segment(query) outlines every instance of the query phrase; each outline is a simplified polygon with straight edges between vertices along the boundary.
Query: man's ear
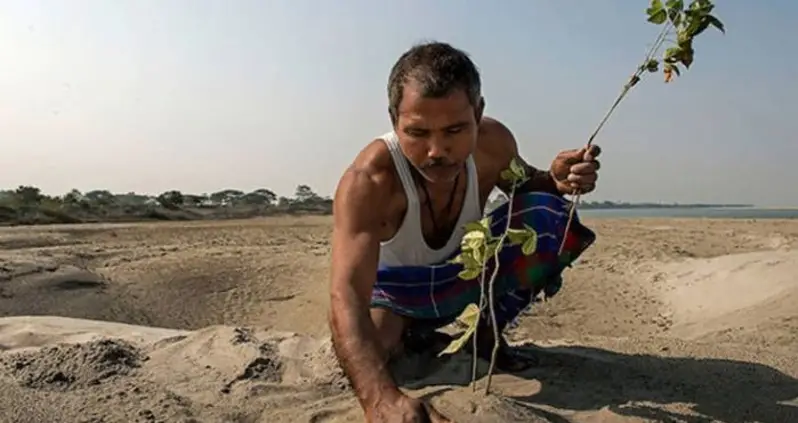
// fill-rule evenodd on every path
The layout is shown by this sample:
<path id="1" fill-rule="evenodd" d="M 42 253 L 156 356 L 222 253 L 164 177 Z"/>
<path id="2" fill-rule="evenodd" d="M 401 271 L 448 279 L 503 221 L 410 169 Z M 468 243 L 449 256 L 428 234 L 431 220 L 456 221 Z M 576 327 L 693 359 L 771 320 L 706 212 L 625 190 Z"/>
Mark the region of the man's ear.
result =
<path id="1" fill-rule="evenodd" d="M 475 112 L 476 122 L 480 122 L 484 114 L 485 105 L 485 101 L 484 97 L 481 96 L 476 107 L 475 108 Z"/>

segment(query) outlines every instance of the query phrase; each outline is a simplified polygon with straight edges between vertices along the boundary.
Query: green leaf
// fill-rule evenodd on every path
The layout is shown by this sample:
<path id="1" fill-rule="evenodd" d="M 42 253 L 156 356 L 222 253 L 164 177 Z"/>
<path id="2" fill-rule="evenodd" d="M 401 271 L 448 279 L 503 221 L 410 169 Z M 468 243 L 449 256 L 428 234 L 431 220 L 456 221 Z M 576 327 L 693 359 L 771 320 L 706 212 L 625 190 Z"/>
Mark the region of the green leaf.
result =
<path id="1" fill-rule="evenodd" d="M 481 230 L 477 229 L 478 230 L 472 230 L 465 233 L 462 239 L 461 244 L 466 245 L 474 249 L 477 249 L 483 245 L 487 236 L 487 234 Z"/>
<path id="2" fill-rule="evenodd" d="M 650 6 L 651 7 L 647 8 L 646 12 L 649 17 L 649 18 L 660 11 L 663 10 L 663 5 L 661 1 L 662 0 L 651 0 L 650 2 Z"/>
<path id="3" fill-rule="evenodd" d="M 453 354 L 462 349 L 475 332 L 478 324 L 480 311 L 478 306 L 472 303 L 468 305 L 461 315 L 456 319 L 464 324 L 468 327 L 461 336 L 454 340 L 442 351 L 438 355 L 438 357 L 449 354 Z"/>
<path id="4" fill-rule="evenodd" d="M 706 30 L 709 26 L 709 20 L 705 17 L 700 20 L 700 21 L 698 26 L 693 33 L 693 37 L 697 36 Z"/>
<path id="5" fill-rule="evenodd" d="M 725 33 L 725 28 L 723 28 L 723 24 L 715 17 L 706 13 L 692 12 L 689 16 L 689 21 L 685 29 L 685 35 L 691 39 L 705 31 L 711 24 L 717 28 L 716 24 L 719 24 L 722 29 L 721 31 Z"/>
<path id="6" fill-rule="evenodd" d="M 480 268 L 467 268 L 465 269 L 464 269 L 458 273 L 458 277 L 462 279 L 463 280 L 472 280 L 476 278 L 481 275 L 482 269 Z"/>
<path id="7" fill-rule="evenodd" d="M 680 45 L 684 42 L 693 38 L 696 34 L 701 24 L 702 20 L 702 16 L 698 13 L 694 11 L 690 11 L 685 13 L 687 22 L 679 32 L 678 37 L 678 41 Z"/>
<path id="8" fill-rule="evenodd" d="M 500 174 L 501 179 L 512 182 L 514 180 L 514 176 L 511 170 L 509 169 L 504 169 Z"/>
<path id="9" fill-rule="evenodd" d="M 466 233 L 475 232 L 480 232 L 486 235 L 490 234 L 491 216 L 488 216 L 476 222 L 467 222 L 464 226 Z"/>
<path id="10" fill-rule="evenodd" d="M 462 253 L 455 257 L 449 260 L 448 263 L 455 264 L 462 264 L 464 268 L 477 268 L 481 267 L 481 263 L 478 262 L 473 256 L 472 251 L 467 253 Z"/>
<path id="11" fill-rule="evenodd" d="M 651 59 L 644 65 L 644 69 L 649 72 L 653 73 L 658 71 L 659 63 L 656 59 Z"/>
<path id="12" fill-rule="evenodd" d="M 536 250 L 538 238 L 536 233 L 532 233 L 524 242 L 522 245 L 522 251 L 524 255 L 528 255 L 533 254 Z"/>
<path id="13" fill-rule="evenodd" d="M 681 11 L 684 7 L 684 5 L 683 0 L 668 0 L 665 4 L 667 8 L 671 9 L 675 9 L 679 11 Z"/>
<path id="14" fill-rule="evenodd" d="M 680 27 L 682 23 L 684 20 L 684 13 L 682 12 L 675 12 L 677 13 L 673 13 L 670 17 L 672 23 L 673 23 L 674 27 Z"/>
<path id="15" fill-rule="evenodd" d="M 455 257 L 449 260 L 448 259 L 448 263 L 453 264 L 461 264 L 465 263 L 465 255 L 461 253 Z"/>
<path id="16" fill-rule="evenodd" d="M 714 9 L 714 5 L 708 0 L 694 0 L 689 7 L 689 11 L 693 12 L 700 16 L 704 16 L 710 13 Z"/>
<path id="17" fill-rule="evenodd" d="M 678 47 L 682 50 L 692 50 L 693 48 L 693 38 L 691 37 L 685 37 L 687 38 L 678 41 Z"/>
<path id="18" fill-rule="evenodd" d="M 678 28 L 681 24 L 684 18 L 684 16 L 683 12 L 675 10 L 676 9 L 672 9 L 668 11 L 669 19 L 673 25 L 673 26 Z"/>
<path id="19" fill-rule="evenodd" d="M 673 46 L 675 47 L 670 47 L 666 49 L 663 56 L 663 60 L 667 63 L 674 63 L 678 61 L 680 56 L 682 53 L 682 48 L 678 46 Z"/>
<path id="20" fill-rule="evenodd" d="M 689 69 L 690 65 L 693 63 L 694 59 L 694 51 L 691 49 L 682 52 L 680 56 L 680 61 L 683 65 L 684 63 L 685 68 Z"/>
<path id="21" fill-rule="evenodd" d="M 514 177 L 513 180 L 516 181 L 526 176 L 526 172 L 523 166 L 519 164 L 517 160 L 513 158 L 510 163 L 510 169 Z"/>
<path id="22" fill-rule="evenodd" d="M 480 315 L 480 309 L 475 303 L 469 303 L 460 315 L 455 319 L 467 327 L 473 326 L 478 322 Z"/>
<path id="23" fill-rule="evenodd" d="M 692 42 L 692 37 L 687 33 L 687 29 L 686 27 L 677 31 L 677 44 L 682 47 L 685 43 Z M 687 25 L 689 26 L 689 22 Z"/>
<path id="24" fill-rule="evenodd" d="M 500 244 L 499 245 L 498 241 L 494 241 L 489 243 L 486 245 L 486 251 L 485 253 L 486 257 L 493 257 L 495 254 Z"/>
<path id="25" fill-rule="evenodd" d="M 506 233 L 511 245 L 516 245 L 524 242 L 528 236 L 527 231 L 520 229 L 509 228 Z"/>
<path id="26" fill-rule="evenodd" d="M 710 26 L 711 25 L 720 31 L 725 34 L 725 29 L 724 25 L 719 19 L 714 16 L 710 15 L 709 14 L 706 18 L 709 22 Z"/>
<path id="27" fill-rule="evenodd" d="M 668 17 L 667 13 L 665 9 L 660 9 L 655 13 L 650 15 L 647 21 L 656 24 L 661 24 L 665 22 L 668 18 Z"/>
<path id="28" fill-rule="evenodd" d="M 481 266 L 485 263 L 486 259 L 485 252 L 485 245 L 483 242 L 483 244 L 479 246 L 480 247 L 476 249 L 472 252 L 472 256 L 478 264 L 480 266 Z"/>
<path id="29" fill-rule="evenodd" d="M 481 268 L 483 264 L 479 262 L 473 255 L 474 254 L 471 254 L 464 256 L 464 267 L 469 268 Z"/>

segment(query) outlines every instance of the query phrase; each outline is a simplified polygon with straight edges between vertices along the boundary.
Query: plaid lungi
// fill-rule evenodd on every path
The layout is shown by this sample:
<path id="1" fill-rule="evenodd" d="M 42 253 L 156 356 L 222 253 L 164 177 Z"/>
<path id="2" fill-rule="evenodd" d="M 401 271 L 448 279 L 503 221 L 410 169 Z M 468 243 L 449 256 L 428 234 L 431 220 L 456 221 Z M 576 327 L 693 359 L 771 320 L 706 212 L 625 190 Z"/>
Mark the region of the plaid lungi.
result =
<path id="1" fill-rule="evenodd" d="M 571 202 L 561 197 L 545 193 L 534 192 L 515 195 L 512 206 L 511 227 L 521 229 L 526 225 L 537 231 L 537 248 L 533 254 L 526 256 L 522 253 L 520 245 L 512 246 L 505 244 L 499 255 L 500 270 L 494 285 L 497 319 L 501 328 L 512 321 L 529 306 L 533 297 L 542 292 L 549 297 L 555 295 L 561 287 L 563 270 L 571 265 L 595 240 L 595 234 L 581 223 L 576 214 L 568 232 L 564 234 Z M 371 306 L 387 308 L 400 315 L 411 318 L 438 322 L 439 327 L 451 322 L 459 315 L 469 303 L 478 304 L 480 295 L 480 277 L 467 281 L 457 277 L 463 265 L 448 263 L 448 259 L 441 263 L 424 266 L 383 267 L 378 269 L 377 280 L 372 291 Z M 505 203 L 491 212 L 492 219 L 491 230 L 494 236 L 500 235 L 505 228 L 510 203 Z M 487 281 L 492 273 L 494 263 L 492 257 L 487 267 Z M 566 239 L 563 254 L 557 254 L 564 235 Z M 458 249 L 449 259 L 459 254 Z"/>

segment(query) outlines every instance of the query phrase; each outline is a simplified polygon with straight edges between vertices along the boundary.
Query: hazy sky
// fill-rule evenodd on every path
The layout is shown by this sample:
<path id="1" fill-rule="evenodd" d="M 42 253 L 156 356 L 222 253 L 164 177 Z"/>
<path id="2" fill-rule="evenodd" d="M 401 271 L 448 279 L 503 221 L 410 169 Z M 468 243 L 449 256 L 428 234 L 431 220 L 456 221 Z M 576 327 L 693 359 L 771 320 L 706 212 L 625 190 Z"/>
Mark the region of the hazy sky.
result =
<path id="1" fill-rule="evenodd" d="M 646 0 L 517 0 L 487 1 L 261 0 L 64 0 L 60 1 L 0 0 L 0 188 L 34 183 L 48 193 L 62 193 L 72 188 L 155 193 L 174 188 L 193 192 L 268 187 L 286 196 L 300 183 L 307 183 L 323 195 L 331 194 L 343 169 L 365 143 L 390 129 L 385 85 L 391 64 L 413 43 L 428 39 L 446 41 L 469 52 L 482 71 L 488 114 L 501 119 L 514 131 L 526 160 L 545 168 L 558 150 L 582 146 L 659 29 L 645 21 Z M 798 2 L 785 0 L 718 0 L 717 15 L 727 24 L 726 36 L 710 29 L 696 41 L 696 64 L 673 84 L 664 85 L 660 73 L 640 82 L 596 141 L 604 150 L 599 188 L 590 200 L 709 202 L 749 202 L 762 205 L 798 205 L 798 183 L 792 166 L 798 158 Z"/>

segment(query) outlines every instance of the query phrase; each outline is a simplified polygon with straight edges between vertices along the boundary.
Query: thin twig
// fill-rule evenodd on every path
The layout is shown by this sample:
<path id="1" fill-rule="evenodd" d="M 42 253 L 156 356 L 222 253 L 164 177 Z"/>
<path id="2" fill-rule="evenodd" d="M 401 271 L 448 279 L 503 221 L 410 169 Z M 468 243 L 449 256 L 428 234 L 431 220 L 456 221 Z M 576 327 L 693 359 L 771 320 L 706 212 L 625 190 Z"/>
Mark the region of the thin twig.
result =
<path id="1" fill-rule="evenodd" d="M 671 27 L 671 22 L 669 21 L 664 24 L 662 29 L 656 38 L 651 48 L 647 53 L 643 61 L 626 83 L 618 96 L 590 136 L 585 148 L 589 149 L 596 137 L 620 103 L 624 99 L 628 93 L 639 81 L 641 76 L 646 70 L 646 66 L 662 46 Z M 581 195 L 579 190 L 575 189 L 573 195 L 575 196 L 569 210 L 569 216 L 566 225 L 561 244 L 558 251 L 558 256 L 562 255 L 567 239 L 568 235 Z"/>
<path id="2" fill-rule="evenodd" d="M 486 273 L 483 265 L 483 269 L 480 276 L 480 297 L 478 309 L 477 322 L 476 326 L 474 328 L 473 338 L 472 371 L 472 391 L 476 392 L 477 387 L 476 382 L 477 378 L 478 352 L 478 343 L 479 323 L 485 303 L 485 279 Z"/>
<path id="3" fill-rule="evenodd" d="M 508 205 L 507 220 L 504 231 L 498 240 L 497 248 L 494 254 L 494 268 L 488 285 L 489 293 L 489 307 L 491 318 L 491 325 L 493 330 L 494 342 L 487 378 L 485 390 L 485 395 L 489 394 L 490 386 L 500 344 L 500 333 L 498 328 L 495 310 L 494 285 L 499 269 L 499 255 L 510 228 L 512 220 L 513 204 L 514 197 L 517 184 L 513 183 L 509 197 Z"/>

